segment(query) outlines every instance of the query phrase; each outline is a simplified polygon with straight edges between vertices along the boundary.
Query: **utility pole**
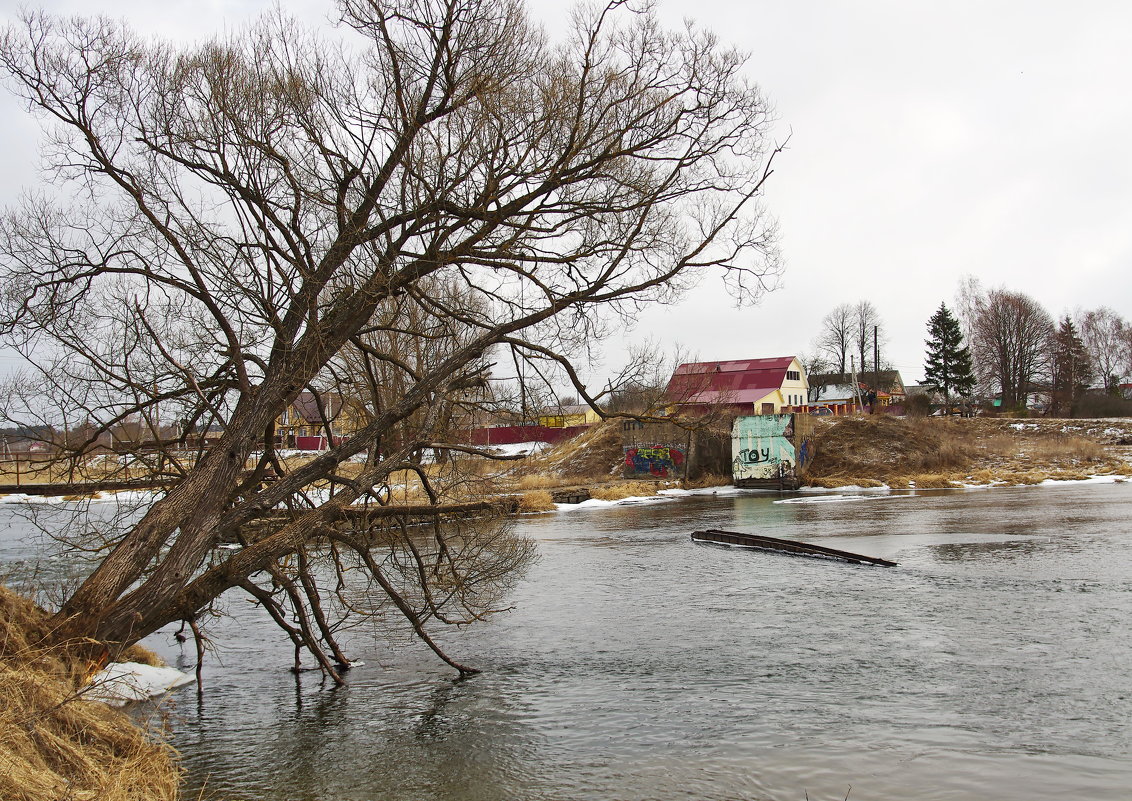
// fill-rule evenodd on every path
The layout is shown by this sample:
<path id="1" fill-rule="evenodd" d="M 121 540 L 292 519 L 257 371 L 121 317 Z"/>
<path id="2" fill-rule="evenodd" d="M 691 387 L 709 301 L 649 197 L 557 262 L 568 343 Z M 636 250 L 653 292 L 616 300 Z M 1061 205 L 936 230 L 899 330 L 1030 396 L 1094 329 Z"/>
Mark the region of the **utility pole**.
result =
<path id="1" fill-rule="evenodd" d="M 854 395 L 858 404 L 859 410 L 863 412 L 864 404 L 860 392 L 859 381 L 856 373 L 855 362 L 855 356 L 851 354 L 851 378 Z"/>
<path id="2" fill-rule="evenodd" d="M 878 332 L 878 326 L 874 325 L 874 374 L 873 387 L 874 391 L 879 391 L 879 355 Z"/>

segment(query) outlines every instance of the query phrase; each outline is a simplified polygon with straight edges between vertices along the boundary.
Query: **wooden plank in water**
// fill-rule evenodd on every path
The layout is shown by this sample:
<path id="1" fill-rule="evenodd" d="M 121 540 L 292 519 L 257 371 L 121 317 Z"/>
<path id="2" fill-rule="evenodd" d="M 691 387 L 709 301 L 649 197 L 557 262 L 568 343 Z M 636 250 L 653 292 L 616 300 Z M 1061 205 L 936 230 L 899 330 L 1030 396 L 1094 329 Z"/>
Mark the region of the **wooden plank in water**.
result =
<path id="1" fill-rule="evenodd" d="M 738 546 L 805 556 L 836 559 L 858 564 L 863 563 L 888 567 L 897 566 L 896 562 L 812 544 L 767 536 L 724 531 L 712 529 L 692 532 L 691 537 L 693 541 Z"/>

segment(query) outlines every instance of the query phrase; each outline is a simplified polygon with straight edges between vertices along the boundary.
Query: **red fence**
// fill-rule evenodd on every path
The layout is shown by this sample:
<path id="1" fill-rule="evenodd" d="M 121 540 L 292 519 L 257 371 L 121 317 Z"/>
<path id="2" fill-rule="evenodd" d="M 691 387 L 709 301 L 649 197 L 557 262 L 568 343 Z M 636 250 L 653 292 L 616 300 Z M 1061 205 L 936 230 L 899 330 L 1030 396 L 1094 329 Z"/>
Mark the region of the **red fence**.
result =
<path id="1" fill-rule="evenodd" d="M 470 442 L 475 445 L 500 445 L 539 441 L 554 444 L 571 438 L 588 429 L 588 426 L 552 427 L 528 425 L 526 426 L 504 426 L 473 429 L 470 433 Z"/>

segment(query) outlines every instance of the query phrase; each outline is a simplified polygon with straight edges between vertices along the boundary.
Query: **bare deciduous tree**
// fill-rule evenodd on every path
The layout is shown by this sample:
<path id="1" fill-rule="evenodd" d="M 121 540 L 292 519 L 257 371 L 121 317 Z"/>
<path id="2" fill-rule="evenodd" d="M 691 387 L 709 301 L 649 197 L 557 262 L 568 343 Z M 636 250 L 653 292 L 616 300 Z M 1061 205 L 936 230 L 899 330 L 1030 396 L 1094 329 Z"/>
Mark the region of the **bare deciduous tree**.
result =
<path id="1" fill-rule="evenodd" d="M 1055 329 L 1053 319 L 1035 300 L 1024 294 L 995 289 L 987 292 L 974 305 L 971 345 L 977 371 L 1000 392 L 1003 409 L 1025 408 L 1030 394 L 1049 379 L 1051 344 Z"/>
<path id="2" fill-rule="evenodd" d="M 822 319 L 820 331 L 814 343 L 816 348 L 826 356 L 830 367 L 840 373 L 845 373 L 853 345 L 853 331 L 854 309 L 850 303 L 839 304 Z"/>
<path id="3" fill-rule="evenodd" d="M 1114 394 L 1129 363 L 1129 346 L 1128 325 L 1113 309 L 1106 307 L 1078 313 L 1077 326 L 1095 372 L 1102 382 L 1106 393 Z"/>
<path id="4" fill-rule="evenodd" d="M 870 301 L 862 300 L 854 304 L 846 303 L 838 305 L 823 318 L 820 331 L 814 343 L 817 350 L 826 357 L 829 369 L 846 374 L 851 355 L 857 357 L 856 369 L 863 374 L 874 361 L 874 335 L 878 336 L 877 343 L 883 342 L 883 325 L 876 307 Z M 874 371 L 880 367 L 873 365 Z"/>
<path id="5" fill-rule="evenodd" d="M 0 223 L 4 331 L 38 370 L 53 423 L 90 425 L 87 446 L 124 423 L 144 429 L 173 485 L 143 516 L 110 540 L 98 566 L 56 613 L 56 638 L 91 637 L 115 651 L 169 622 L 195 619 L 217 596 L 236 587 L 248 593 L 329 672 L 346 659 L 335 639 L 339 618 L 394 606 L 428 643 L 427 623 L 472 621 L 496 608 L 506 576 L 530 554 L 503 526 L 412 529 L 407 523 L 491 508 L 486 501 L 448 496 L 419 461 L 422 449 L 471 447 L 444 441 L 446 412 L 483 381 L 492 352 L 560 366 L 585 402 L 596 402 L 571 368 L 569 356 L 603 333 L 603 316 L 671 299 L 703 274 L 716 269 L 742 299 L 766 292 L 780 267 L 760 198 L 776 149 L 767 140 L 767 103 L 743 75 L 744 59 L 701 30 L 663 31 L 650 11 L 618 1 L 577 14 L 567 42 L 552 45 L 515 0 L 493 3 L 414 0 L 341 0 L 342 19 L 354 39 L 330 45 L 277 12 L 241 34 L 184 48 L 143 40 L 115 21 L 28 14 L 2 36 L 0 61 L 14 89 L 45 122 L 47 169 L 60 191 L 30 197 Z M 322 397 L 347 385 L 365 387 L 366 418 L 350 437 L 298 467 L 275 458 L 274 422 L 304 390 Z M 387 486 L 398 470 L 421 476 L 421 502 L 394 503 Z M 242 543 L 242 550 L 216 550 L 223 540 Z"/>
<path id="6" fill-rule="evenodd" d="M 873 379 L 870 383 L 875 387 L 877 374 L 882 366 L 878 363 L 879 347 L 884 340 L 883 325 L 876 307 L 870 301 L 861 300 L 852 308 L 852 326 L 851 335 L 854 351 L 860 359 L 858 367 L 862 374 L 868 372 L 867 367 L 871 363 Z"/>

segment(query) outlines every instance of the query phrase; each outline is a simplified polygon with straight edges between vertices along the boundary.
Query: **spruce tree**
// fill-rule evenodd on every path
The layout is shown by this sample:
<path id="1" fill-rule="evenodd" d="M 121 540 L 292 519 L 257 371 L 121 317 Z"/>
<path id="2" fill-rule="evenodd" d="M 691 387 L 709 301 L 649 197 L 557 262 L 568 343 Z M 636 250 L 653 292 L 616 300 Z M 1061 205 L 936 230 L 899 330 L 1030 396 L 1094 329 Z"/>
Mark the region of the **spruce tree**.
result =
<path id="1" fill-rule="evenodd" d="M 942 393 L 947 405 L 953 396 L 961 397 L 969 394 L 974 387 L 975 381 L 972 371 L 970 349 L 963 344 L 963 336 L 959 322 L 943 303 L 930 319 L 928 325 L 927 355 L 925 365 L 925 384 Z"/>
<path id="2" fill-rule="evenodd" d="M 1060 322 L 1053 340 L 1052 367 L 1052 388 L 1051 397 L 1053 414 L 1057 416 L 1072 416 L 1074 404 L 1088 388 L 1093 376 L 1093 370 L 1087 349 L 1077 332 L 1077 328 L 1067 314 Z"/>

